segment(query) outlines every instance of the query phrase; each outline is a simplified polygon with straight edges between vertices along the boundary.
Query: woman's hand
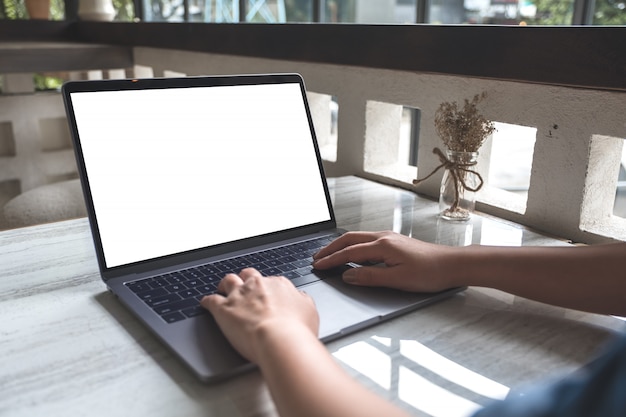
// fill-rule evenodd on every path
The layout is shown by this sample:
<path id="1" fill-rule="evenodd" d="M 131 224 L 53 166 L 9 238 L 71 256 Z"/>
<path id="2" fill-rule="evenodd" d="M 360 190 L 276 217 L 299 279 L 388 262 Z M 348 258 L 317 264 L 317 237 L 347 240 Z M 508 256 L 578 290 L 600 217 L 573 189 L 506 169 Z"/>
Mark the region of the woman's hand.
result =
<path id="1" fill-rule="evenodd" d="M 291 328 L 298 333 L 304 329 L 317 337 L 319 326 L 319 317 L 313 299 L 305 293 L 297 290 L 289 280 L 283 277 L 264 277 L 255 269 L 250 268 L 242 270 L 239 275 L 228 273 L 218 286 L 218 293 L 207 296 L 202 299 L 201 304 L 211 312 L 226 337 L 239 352 L 250 361 L 258 364 L 263 350 L 263 344 L 274 331 L 284 331 Z"/>
<path id="2" fill-rule="evenodd" d="M 331 243 L 314 256 L 313 267 L 323 270 L 339 266 L 351 262 L 368 265 L 350 269 L 343 274 L 343 280 L 351 284 L 366 286 L 381 286 L 416 292 L 434 292 L 453 287 L 450 263 L 454 256 L 454 248 L 427 243 L 399 234 L 391 232 L 348 232 Z"/>
<path id="3" fill-rule="evenodd" d="M 214 294 L 204 297 L 201 302 L 203 306 L 209 309 L 227 338 L 240 353 L 252 362 L 258 364 L 280 415 L 306 417 L 341 417 L 408 416 L 403 411 L 365 388 L 343 370 L 317 338 L 319 318 L 312 298 L 295 288 L 291 282 L 283 277 L 264 277 L 254 269 L 245 269 L 238 275 L 229 273 L 218 285 L 219 294 Z"/>

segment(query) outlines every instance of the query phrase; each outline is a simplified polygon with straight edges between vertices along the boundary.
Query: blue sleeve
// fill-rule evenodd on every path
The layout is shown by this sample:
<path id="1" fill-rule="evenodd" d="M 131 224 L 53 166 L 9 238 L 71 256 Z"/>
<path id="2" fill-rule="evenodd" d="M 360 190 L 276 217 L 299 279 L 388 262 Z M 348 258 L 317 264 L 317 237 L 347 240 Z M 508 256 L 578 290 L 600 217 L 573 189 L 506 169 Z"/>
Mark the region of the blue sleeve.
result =
<path id="1" fill-rule="evenodd" d="M 511 395 L 502 401 L 494 403 L 477 412 L 473 417 L 608 417 L 626 417 L 626 336 L 622 336 L 595 360 L 571 375 L 554 383 L 539 386 L 520 395 Z"/>

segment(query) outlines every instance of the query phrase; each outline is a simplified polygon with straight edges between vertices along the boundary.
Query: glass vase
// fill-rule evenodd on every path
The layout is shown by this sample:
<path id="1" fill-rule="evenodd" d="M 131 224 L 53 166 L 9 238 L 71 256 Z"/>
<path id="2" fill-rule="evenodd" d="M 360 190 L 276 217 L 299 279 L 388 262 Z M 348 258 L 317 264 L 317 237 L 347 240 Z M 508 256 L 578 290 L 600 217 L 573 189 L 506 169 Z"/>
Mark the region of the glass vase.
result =
<path id="1" fill-rule="evenodd" d="M 453 151 L 447 150 L 447 157 L 450 163 L 446 169 L 441 183 L 439 203 L 440 217 L 446 220 L 457 221 L 466 221 L 470 218 L 475 206 L 475 190 L 480 187 L 479 180 L 480 176 L 476 173 L 475 168 L 478 156 L 478 152 L 467 152 Z"/>

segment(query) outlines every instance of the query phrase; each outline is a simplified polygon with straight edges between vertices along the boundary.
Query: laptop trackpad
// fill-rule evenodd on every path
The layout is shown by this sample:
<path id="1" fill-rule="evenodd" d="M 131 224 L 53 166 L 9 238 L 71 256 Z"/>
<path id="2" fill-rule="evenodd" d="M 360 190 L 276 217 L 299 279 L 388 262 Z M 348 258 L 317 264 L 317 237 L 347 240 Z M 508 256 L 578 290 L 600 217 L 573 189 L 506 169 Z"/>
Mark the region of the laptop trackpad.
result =
<path id="1" fill-rule="evenodd" d="M 319 335 L 320 339 L 331 339 L 377 323 L 386 318 L 412 309 L 431 298 L 432 295 L 412 293 L 385 288 L 375 287 L 360 287 L 347 284 L 340 278 L 334 277 L 299 287 L 314 299 L 320 316 L 320 330 Z"/>

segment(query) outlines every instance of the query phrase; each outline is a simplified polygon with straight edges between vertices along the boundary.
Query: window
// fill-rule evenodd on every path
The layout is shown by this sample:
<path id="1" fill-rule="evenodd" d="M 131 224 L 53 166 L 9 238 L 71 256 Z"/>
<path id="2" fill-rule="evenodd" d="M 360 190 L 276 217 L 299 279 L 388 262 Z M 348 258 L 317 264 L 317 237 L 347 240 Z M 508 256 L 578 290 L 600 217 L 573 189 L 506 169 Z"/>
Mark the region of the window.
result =
<path id="1" fill-rule="evenodd" d="M 366 172 L 404 182 L 409 183 L 415 178 L 416 172 L 415 167 L 417 143 L 419 128 L 419 110 L 389 103 L 374 101 L 368 101 L 366 106 L 365 155 L 364 168 Z"/>
<path id="2" fill-rule="evenodd" d="M 421 115 L 420 109 L 409 107 L 403 107 L 402 118 L 400 132 L 400 139 L 398 161 L 417 168 L 417 155 Z"/>
<path id="3" fill-rule="evenodd" d="M 588 231 L 607 236 L 622 236 L 626 228 L 626 215 L 623 211 L 624 203 L 623 189 L 620 184 L 623 177 L 624 163 L 624 138 L 595 134 L 591 138 L 589 150 L 589 160 L 581 209 L 580 228 L 584 231 Z"/>
<path id="4" fill-rule="evenodd" d="M 385 24 L 423 23 L 442 24 L 493 24 L 516 25 L 569 25 L 573 24 L 626 25 L 626 0 L 548 0 L 343 0 L 142 0 L 143 20 L 153 21 L 229 22 L 281 23 L 298 22 Z M 131 0 L 113 0 L 118 3 L 123 3 Z"/>
<path id="5" fill-rule="evenodd" d="M 613 210 L 613 214 L 619 217 L 626 218 L 626 146 L 622 146 L 622 153 L 617 182 L 615 200 Z"/>
<path id="6" fill-rule="evenodd" d="M 592 24 L 597 25 L 622 25 L 626 24 L 626 0 L 595 0 L 595 7 L 592 19 Z"/>
<path id="7" fill-rule="evenodd" d="M 376 1 L 366 0 L 323 0 L 321 17 L 320 21 L 327 23 L 416 23 L 416 0 L 380 0 Z"/>
<path id="8" fill-rule="evenodd" d="M 491 136 L 491 149 L 489 159 L 489 169 L 488 182 L 489 186 L 514 194 L 507 198 L 519 201 L 519 211 L 524 212 L 521 208 L 526 206 L 527 196 L 530 183 L 531 172 L 537 129 L 535 128 L 498 122 L 494 122 L 496 130 Z"/>
<path id="9" fill-rule="evenodd" d="M 313 21 L 311 2 L 307 0 L 247 0 L 243 1 L 237 0 L 143 0 L 144 15 L 146 21 L 163 21 L 178 22 L 182 21 L 226 23 L 239 22 L 266 23 L 306 22 Z"/>
<path id="10" fill-rule="evenodd" d="M 319 146 L 322 159 L 332 162 L 337 161 L 337 146 L 338 118 L 339 110 L 337 97 L 316 93 L 308 91 L 307 96 L 315 129 L 317 140 Z"/>
<path id="11" fill-rule="evenodd" d="M 112 0 L 116 13 L 115 21 L 132 21 L 136 18 L 145 21 L 194 22 L 215 22 L 219 23 L 238 22 L 273 23 L 310 22 L 333 23 L 394 24 L 417 23 L 450 24 L 557 25 L 626 25 L 626 0 L 155 0 Z M 24 0 L 0 0 L 0 19 L 27 19 L 28 15 Z M 55 21 L 73 17 L 71 10 L 66 11 L 65 0 L 50 0 L 50 18 Z"/>
<path id="12" fill-rule="evenodd" d="M 465 21 L 457 23 L 505 24 L 506 25 L 565 25 L 572 24 L 573 20 L 573 9 L 574 0 L 523 0 L 518 2 L 517 0 L 466 0 L 463 10 Z"/>

